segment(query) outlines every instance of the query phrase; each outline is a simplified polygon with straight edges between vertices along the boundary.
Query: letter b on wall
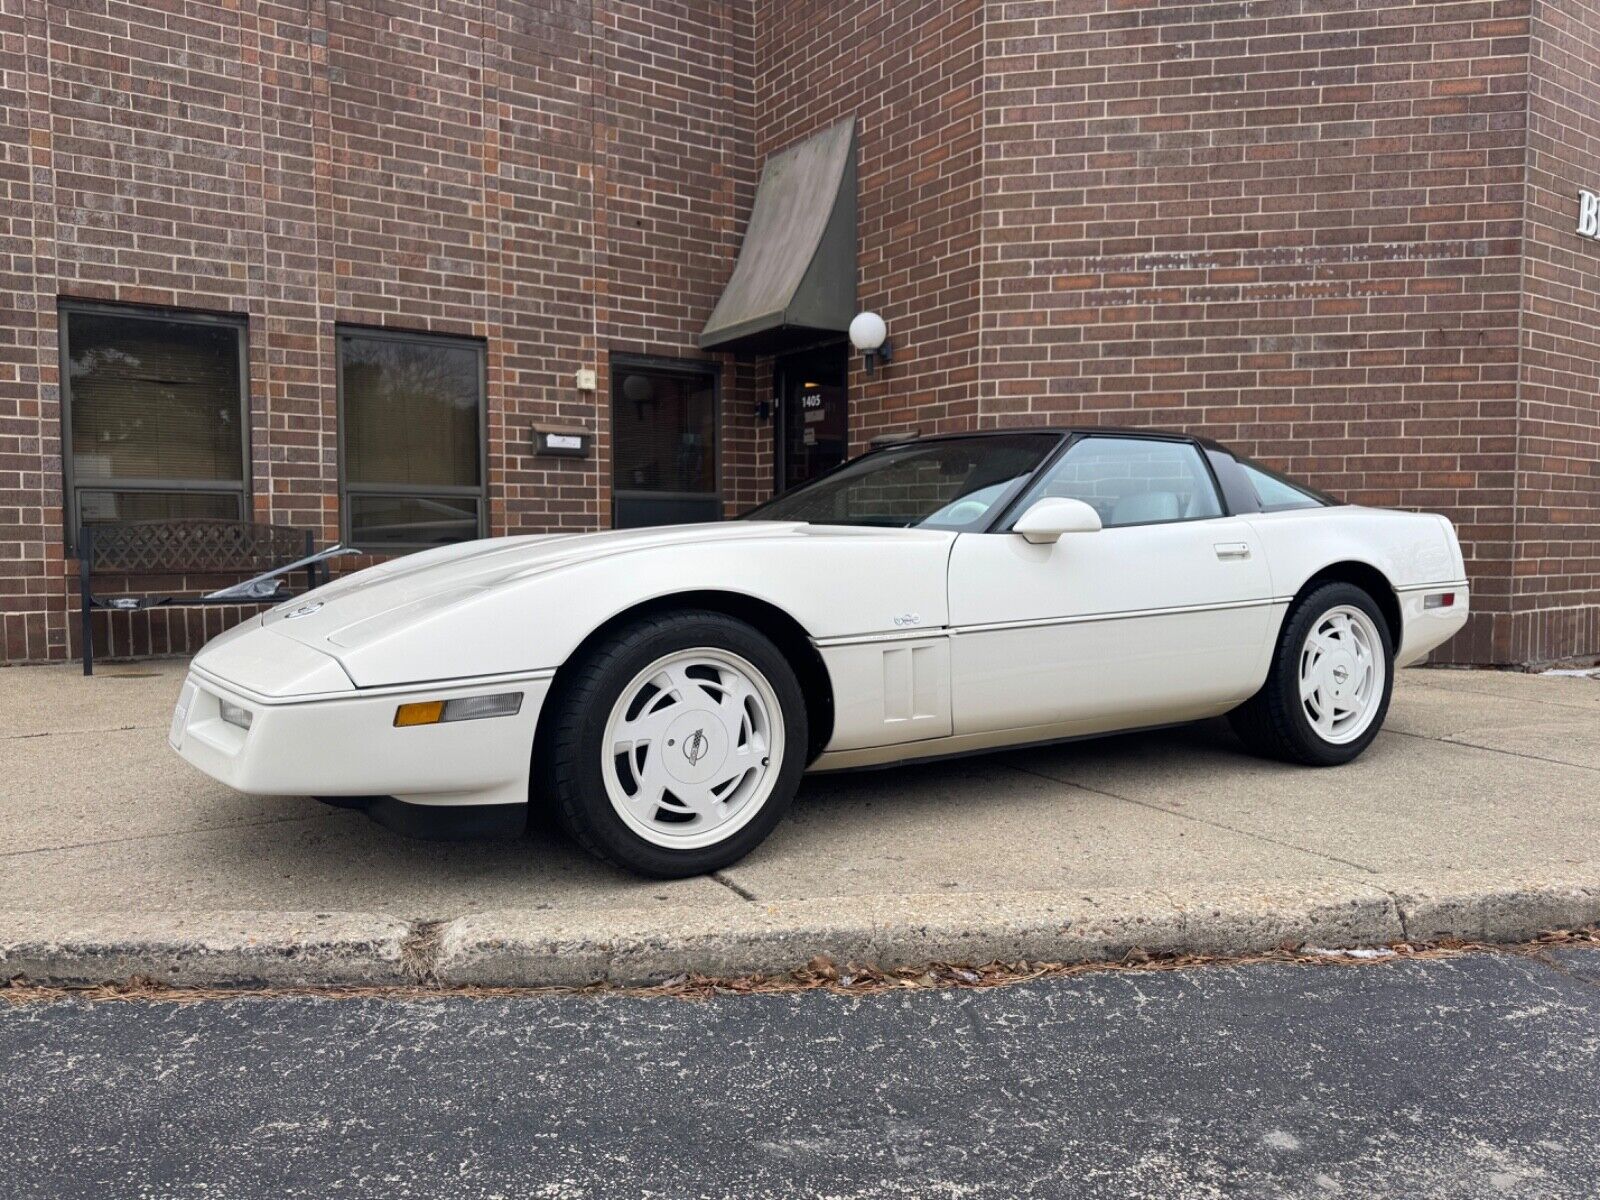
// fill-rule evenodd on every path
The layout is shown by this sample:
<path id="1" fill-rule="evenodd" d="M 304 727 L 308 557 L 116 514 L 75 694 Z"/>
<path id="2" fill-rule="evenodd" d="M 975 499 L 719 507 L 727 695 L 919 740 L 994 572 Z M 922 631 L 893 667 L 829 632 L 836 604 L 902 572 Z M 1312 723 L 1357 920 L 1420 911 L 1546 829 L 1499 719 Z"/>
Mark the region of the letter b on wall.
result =
<path id="1" fill-rule="evenodd" d="M 1580 203 L 1577 230 L 1581 235 L 1592 238 L 1600 237 L 1600 196 L 1585 190 L 1580 190 L 1579 197 Z"/>

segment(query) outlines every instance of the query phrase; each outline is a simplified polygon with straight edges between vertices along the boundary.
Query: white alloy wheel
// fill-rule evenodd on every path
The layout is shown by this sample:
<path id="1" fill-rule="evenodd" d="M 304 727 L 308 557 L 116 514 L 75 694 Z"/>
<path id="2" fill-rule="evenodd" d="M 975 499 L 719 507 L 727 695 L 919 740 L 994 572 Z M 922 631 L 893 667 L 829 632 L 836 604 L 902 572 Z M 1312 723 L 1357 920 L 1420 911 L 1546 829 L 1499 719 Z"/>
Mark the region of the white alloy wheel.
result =
<path id="1" fill-rule="evenodd" d="M 1313 624 L 1300 651 L 1298 672 L 1299 698 L 1309 724 L 1318 738 L 1332 745 L 1354 741 L 1366 731 L 1380 707 L 1385 688 L 1386 665 L 1382 639 L 1370 615 L 1351 605 L 1338 605 L 1323 613 Z"/>
<path id="2" fill-rule="evenodd" d="M 746 659 L 720 648 L 702 647 L 666 654 L 638 673 L 620 694 L 609 715 L 602 744 L 602 776 L 610 804 L 629 829 L 652 844 L 677 849 L 695 849 L 720 843 L 751 822 L 771 795 L 783 763 L 785 730 L 782 708 L 766 677 Z"/>

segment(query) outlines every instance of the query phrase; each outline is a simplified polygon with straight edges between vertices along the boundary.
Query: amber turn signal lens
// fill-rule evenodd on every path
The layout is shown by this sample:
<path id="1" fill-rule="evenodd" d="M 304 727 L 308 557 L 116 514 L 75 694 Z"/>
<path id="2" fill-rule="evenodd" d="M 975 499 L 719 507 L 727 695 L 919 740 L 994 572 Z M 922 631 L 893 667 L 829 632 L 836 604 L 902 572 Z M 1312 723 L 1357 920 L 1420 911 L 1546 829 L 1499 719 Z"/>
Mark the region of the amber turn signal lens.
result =
<path id="1" fill-rule="evenodd" d="M 396 727 L 418 726 L 504 716 L 513 716 L 520 712 L 522 692 L 481 696 L 458 697 L 450 700 L 406 703 L 397 708 L 394 723 Z"/>
<path id="2" fill-rule="evenodd" d="M 394 720 L 395 727 L 402 727 L 435 724 L 441 720 L 445 704 L 444 700 L 403 704 L 397 708 Z"/>

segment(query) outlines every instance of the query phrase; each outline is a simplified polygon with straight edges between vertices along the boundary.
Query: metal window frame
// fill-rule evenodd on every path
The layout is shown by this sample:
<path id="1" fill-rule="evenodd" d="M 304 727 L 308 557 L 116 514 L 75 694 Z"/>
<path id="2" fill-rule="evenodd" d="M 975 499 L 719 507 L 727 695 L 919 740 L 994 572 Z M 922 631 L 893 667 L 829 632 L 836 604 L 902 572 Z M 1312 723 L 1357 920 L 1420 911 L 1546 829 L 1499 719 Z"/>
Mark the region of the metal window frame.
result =
<path id="1" fill-rule="evenodd" d="M 76 556 L 80 517 L 79 491 L 137 491 L 234 495 L 239 502 L 238 521 L 250 520 L 252 487 L 250 423 L 249 322 L 247 314 L 209 312 L 169 307 L 59 298 L 57 304 L 58 330 L 58 365 L 63 484 L 64 545 L 68 556 Z M 82 481 L 77 478 L 72 419 L 70 324 L 74 313 L 231 328 L 236 332 L 238 363 L 241 464 L 240 480 L 122 479 L 114 477 Z"/>
<path id="2" fill-rule="evenodd" d="M 401 498 L 456 497 L 477 499 L 477 537 L 488 536 L 488 429 L 487 346 L 481 338 L 338 322 L 335 326 L 336 424 L 338 488 L 341 540 L 345 545 L 379 554 L 438 548 L 439 542 L 397 542 L 365 543 L 355 538 L 351 522 L 352 507 L 347 500 L 352 495 Z M 347 401 L 345 392 L 343 348 L 347 337 L 406 343 L 429 343 L 474 350 L 478 364 L 478 485 L 444 485 L 366 484 L 350 482 L 346 456 Z"/>
<path id="3" fill-rule="evenodd" d="M 611 425 L 609 443 L 611 494 L 610 525 L 616 527 L 618 499 L 715 500 L 720 515 L 724 504 L 724 448 L 722 380 L 721 363 L 713 359 L 690 359 L 665 356 L 613 353 L 608 356 L 609 380 L 607 418 Z M 623 375 L 630 371 L 670 375 L 700 380 L 710 380 L 712 394 L 713 464 L 714 489 L 706 492 L 646 491 L 617 488 L 617 448 L 615 412 L 618 391 Z"/>

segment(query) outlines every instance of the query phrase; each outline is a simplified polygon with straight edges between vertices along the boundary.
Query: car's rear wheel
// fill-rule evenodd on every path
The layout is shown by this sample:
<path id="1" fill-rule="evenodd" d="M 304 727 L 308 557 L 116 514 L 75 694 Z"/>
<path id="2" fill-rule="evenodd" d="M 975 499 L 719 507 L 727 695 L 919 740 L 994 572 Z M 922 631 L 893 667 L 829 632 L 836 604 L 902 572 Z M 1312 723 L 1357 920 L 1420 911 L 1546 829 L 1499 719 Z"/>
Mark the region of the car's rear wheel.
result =
<path id="1" fill-rule="evenodd" d="M 554 695 L 553 734 L 546 741 L 542 776 L 560 822 L 582 846 L 603 859 L 653 877 L 674 878 L 710 872 L 740 859 L 769 835 L 789 806 L 803 770 L 808 742 L 804 699 L 794 672 L 777 647 L 752 626 L 717 612 L 680 612 L 650 616 L 617 632 L 585 658 Z"/>
<path id="2" fill-rule="evenodd" d="M 1346 582 L 1323 585 L 1299 600 L 1285 618 L 1266 683 L 1255 696 L 1230 714 L 1231 725 L 1250 749 L 1267 756 L 1310 765 L 1337 765 L 1353 760 L 1371 743 L 1380 729 L 1390 701 L 1393 682 L 1393 648 L 1387 623 L 1373 598 L 1365 590 Z"/>

